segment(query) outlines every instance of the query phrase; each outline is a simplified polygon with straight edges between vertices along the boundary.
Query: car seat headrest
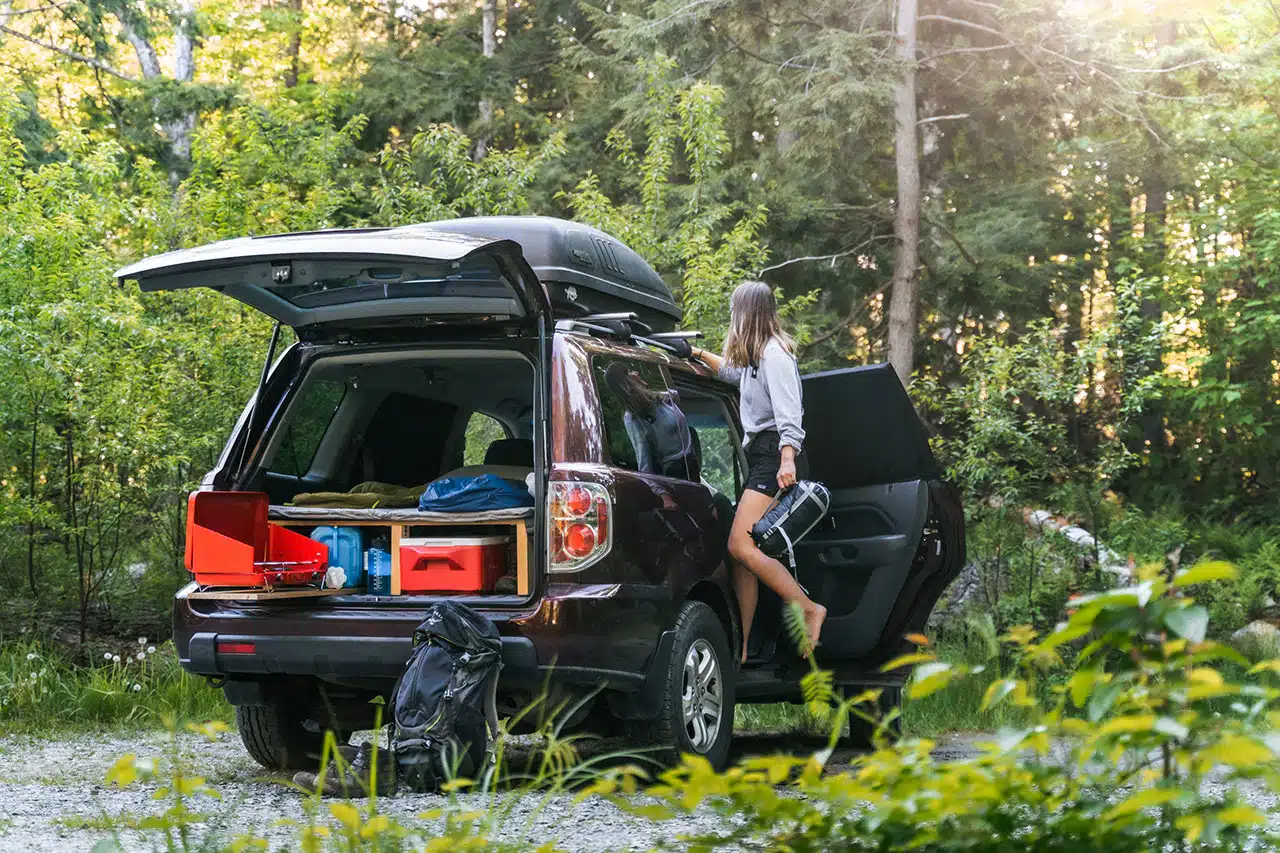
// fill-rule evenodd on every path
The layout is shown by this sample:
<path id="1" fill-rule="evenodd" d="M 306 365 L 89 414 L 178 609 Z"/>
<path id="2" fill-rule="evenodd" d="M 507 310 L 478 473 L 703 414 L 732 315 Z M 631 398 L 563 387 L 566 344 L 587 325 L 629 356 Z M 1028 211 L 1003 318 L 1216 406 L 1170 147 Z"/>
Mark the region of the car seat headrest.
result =
<path id="1" fill-rule="evenodd" d="M 534 452 L 532 439 L 508 438 L 493 441 L 487 449 L 484 459 L 484 465 L 501 465 L 534 468 Z"/>

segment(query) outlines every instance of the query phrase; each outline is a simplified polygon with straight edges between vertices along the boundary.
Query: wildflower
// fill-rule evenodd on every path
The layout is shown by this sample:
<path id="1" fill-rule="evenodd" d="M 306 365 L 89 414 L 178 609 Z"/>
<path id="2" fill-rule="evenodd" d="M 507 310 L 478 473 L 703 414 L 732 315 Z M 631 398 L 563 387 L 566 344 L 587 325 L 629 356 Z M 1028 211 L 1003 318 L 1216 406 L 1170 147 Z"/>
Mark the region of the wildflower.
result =
<path id="1" fill-rule="evenodd" d="M 153 645 L 147 648 L 147 655 L 151 655 L 156 653 L 156 647 Z"/>
<path id="2" fill-rule="evenodd" d="M 140 651 L 137 655 L 137 660 L 140 662 L 145 660 L 146 656 L 145 652 Z"/>
<path id="3" fill-rule="evenodd" d="M 104 655 L 104 660 L 111 661 L 113 656 L 110 652 L 106 652 Z"/>
<path id="4" fill-rule="evenodd" d="M 30 661 L 34 660 L 39 656 L 34 652 L 30 652 L 27 656 L 27 660 Z"/>
<path id="5" fill-rule="evenodd" d="M 139 683 L 134 683 L 132 689 L 135 692 L 140 692 L 142 689 L 142 685 Z"/>
<path id="6" fill-rule="evenodd" d="M 139 637 L 137 641 L 140 646 L 145 646 L 147 643 L 147 639 L 144 635 L 143 637 Z"/>
<path id="7" fill-rule="evenodd" d="M 121 658 L 118 654 L 114 655 L 111 658 L 114 663 L 120 663 L 122 659 Z"/>

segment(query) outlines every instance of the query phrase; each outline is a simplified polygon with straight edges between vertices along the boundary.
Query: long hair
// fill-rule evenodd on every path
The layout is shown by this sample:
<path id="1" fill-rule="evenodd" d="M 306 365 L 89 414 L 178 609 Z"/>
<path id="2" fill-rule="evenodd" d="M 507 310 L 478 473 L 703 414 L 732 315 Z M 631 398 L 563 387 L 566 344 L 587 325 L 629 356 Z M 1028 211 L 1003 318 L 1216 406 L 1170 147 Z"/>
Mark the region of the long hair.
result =
<path id="1" fill-rule="evenodd" d="M 758 366 L 764 350 L 771 339 L 776 339 L 789 352 L 794 352 L 794 341 L 782 328 L 778 315 L 776 302 L 772 289 L 764 282 L 749 280 L 738 285 L 731 297 L 731 316 L 729 330 L 725 340 L 724 357 L 734 367 Z"/>

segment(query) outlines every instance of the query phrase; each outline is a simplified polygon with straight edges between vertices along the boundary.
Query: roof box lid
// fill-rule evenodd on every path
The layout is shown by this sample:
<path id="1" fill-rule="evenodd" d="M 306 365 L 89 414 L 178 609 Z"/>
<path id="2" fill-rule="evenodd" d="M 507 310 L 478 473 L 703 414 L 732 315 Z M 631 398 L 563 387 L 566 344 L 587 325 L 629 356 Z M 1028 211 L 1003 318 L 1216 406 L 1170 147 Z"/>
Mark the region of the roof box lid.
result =
<path id="1" fill-rule="evenodd" d="M 664 280 L 642 257 L 613 237 L 593 227 L 557 218 L 537 216 L 494 216 L 435 221 L 424 226 L 434 230 L 513 241 L 520 245 L 525 258 L 543 283 L 555 313 L 566 317 L 627 311 L 636 313 L 640 319 L 658 331 L 670 331 L 678 326 L 683 315 Z"/>

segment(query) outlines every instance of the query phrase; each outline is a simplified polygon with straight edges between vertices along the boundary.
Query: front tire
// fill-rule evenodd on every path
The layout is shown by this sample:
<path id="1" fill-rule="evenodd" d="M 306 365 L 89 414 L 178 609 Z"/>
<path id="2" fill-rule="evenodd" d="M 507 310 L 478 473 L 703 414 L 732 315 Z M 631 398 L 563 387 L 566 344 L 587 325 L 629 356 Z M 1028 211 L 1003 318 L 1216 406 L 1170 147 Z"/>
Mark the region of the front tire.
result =
<path id="1" fill-rule="evenodd" d="M 690 601 L 685 603 L 675 625 L 675 638 L 667 668 L 660 710 L 651 730 L 651 740 L 663 748 L 669 759 L 688 752 L 702 756 L 719 770 L 727 763 L 734 719 L 735 698 L 734 667 L 724 630 L 714 611 L 703 602 Z"/>
<path id="2" fill-rule="evenodd" d="M 260 705 L 236 705 L 236 721 L 241 739 L 249 755 L 267 770 L 316 770 L 323 745 L 323 734 L 307 730 L 305 716 L 289 704 L 278 700 Z"/>

